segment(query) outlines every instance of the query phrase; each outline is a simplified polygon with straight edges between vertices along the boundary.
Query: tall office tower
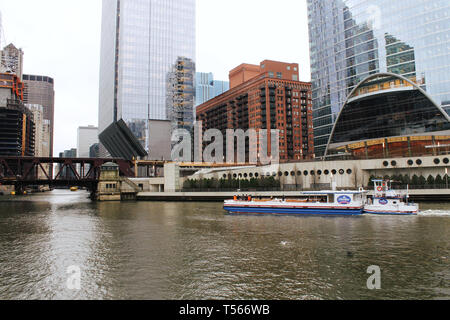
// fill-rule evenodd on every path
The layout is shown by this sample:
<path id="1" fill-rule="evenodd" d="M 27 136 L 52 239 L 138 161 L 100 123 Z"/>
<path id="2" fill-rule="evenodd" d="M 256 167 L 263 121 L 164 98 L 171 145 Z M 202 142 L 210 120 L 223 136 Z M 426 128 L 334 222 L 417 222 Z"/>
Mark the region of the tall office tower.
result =
<path id="1" fill-rule="evenodd" d="M 322 156 L 326 150 L 334 125 L 350 95 L 369 76 L 380 73 L 392 73 L 399 76 L 403 84 L 405 78 L 416 85 L 419 90 L 424 90 L 434 104 L 448 113 L 450 109 L 450 2 L 438 0 L 385 1 L 381 0 L 308 0 L 313 101 L 316 156 Z"/>
<path id="2" fill-rule="evenodd" d="M 37 104 L 43 106 L 43 114 L 44 120 L 50 121 L 50 147 L 49 145 L 50 152 L 49 156 L 53 156 L 54 127 L 54 102 L 55 96 L 54 85 L 54 81 L 52 78 L 45 76 L 31 75 L 23 74 L 24 90 L 24 103 L 29 104 Z"/>
<path id="3" fill-rule="evenodd" d="M 39 105 L 26 104 L 25 106 L 32 112 L 35 125 L 35 157 L 50 157 L 50 122 L 44 119 L 43 114 L 43 106 Z"/>
<path id="4" fill-rule="evenodd" d="M 99 98 L 99 132 L 102 133 L 110 124 L 123 119 L 145 149 L 149 150 L 149 120 L 167 120 L 166 107 L 168 80 L 168 75 L 180 58 L 195 61 L 195 9 L 196 5 L 195 0 L 103 0 Z"/>
<path id="5" fill-rule="evenodd" d="M 91 146 L 99 142 L 99 136 L 98 127 L 91 125 L 89 126 L 79 127 L 77 131 L 77 155 L 76 153 L 77 158 L 90 158 L 91 154 L 90 155 L 90 151 Z M 83 173 L 82 170 L 89 170 L 91 165 L 87 165 L 82 169 L 80 164 L 77 164 L 76 168 L 79 173 Z"/>
<path id="6" fill-rule="evenodd" d="M 195 64 L 191 59 L 179 58 L 170 71 L 167 76 L 167 87 L 166 115 L 171 124 L 171 130 L 172 132 L 177 129 L 185 129 L 190 132 L 193 128 L 194 118 L 194 110 L 195 90 L 194 86 L 195 68 Z"/>
<path id="7" fill-rule="evenodd" d="M 71 168 L 67 166 L 63 168 L 63 164 L 59 164 L 59 165 L 60 179 L 71 179 L 75 177 L 75 173 L 74 172 Z M 60 153 L 59 152 L 59 157 L 62 158 L 76 158 L 77 156 L 77 149 L 73 148 Z"/>
<path id="8" fill-rule="evenodd" d="M 23 56 L 24 54 L 22 50 L 16 47 L 12 44 L 10 44 L 2 49 L 0 52 L 0 72 L 5 73 L 9 73 L 17 75 L 21 82 L 22 81 L 23 69 Z"/>
<path id="9" fill-rule="evenodd" d="M 91 145 L 89 149 L 89 158 L 99 158 L 100 156 L 100 144 L 98 143 L 94 143 L 96 144 Z"/>
<path id="10" fill-rule="evenodd" d="M 43 114 L 44 114 L 43 107 L 40 105 L 33 104 L 35 105 L 26 104 L 28 105 L 24 105 L 32 112 L 35 127 L 34 134 L 34 157 L 43 157 L 45 158 L 50 157 L 50 121 L 44 119 Z M 52 165 L 48 164 L 42 164 L 46 172 L 51 172 Z M 38 170 L 39 177 L 45 179 L 45 173 L 40 170 Z"/>
<path id="11" fill-rule="evenodd" d="M 99 142 L 98 138 L 99 134 L 98 132 L 98 128 L 94 126 L 89 126 L 85 127 L 79 127 L 77 133 L 77 158 L 90 158 L 90 147 L 95 144 Z"/>
<path id="12" fill-rule="evenodd" d="M 212 73 L 197 72 L 195 77 L 196 99 L 196 106 L 200 105 L 204 103 L 209 100 L 214 98 L 230 89 L 230 85 L 228 81 L 224 81 L 214 80 L 214 77 Z"/>

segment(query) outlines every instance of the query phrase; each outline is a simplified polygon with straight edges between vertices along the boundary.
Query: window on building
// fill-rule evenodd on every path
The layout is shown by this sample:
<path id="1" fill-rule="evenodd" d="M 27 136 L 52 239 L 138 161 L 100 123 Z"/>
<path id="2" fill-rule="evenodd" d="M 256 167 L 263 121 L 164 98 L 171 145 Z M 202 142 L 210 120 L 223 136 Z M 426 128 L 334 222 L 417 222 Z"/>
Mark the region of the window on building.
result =
<path id="1" fill-rule="evenodd" d="M 298 81 L 298 76 L 296 75 L 292 75 L 292 80 L 297 81 Z"/>
<path id="2" fill-rule="evenodd" d="M 277 77 L 278 79 L 282 79 L 282 73 L 281 72 L 277 72 Z"/>
<path id="3" fill-rule="evenodd" d="M 274 72 L 270 71 L 269 70 L 268 74 L 270 78 L 273 78 L 274 76 Z"/>

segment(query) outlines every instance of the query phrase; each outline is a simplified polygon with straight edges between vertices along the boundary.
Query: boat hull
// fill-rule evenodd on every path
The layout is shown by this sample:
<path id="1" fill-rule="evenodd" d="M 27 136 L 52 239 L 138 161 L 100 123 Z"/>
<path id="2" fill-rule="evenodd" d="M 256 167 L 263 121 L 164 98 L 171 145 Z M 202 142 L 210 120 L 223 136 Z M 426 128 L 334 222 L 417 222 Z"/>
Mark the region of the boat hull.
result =
<path id="1" fill-rule="evenodd" d="M 380 211 L 368 210 L 364 210 L 365 215 L 366 214 L 377 215 L 392 215 L 407 216 L 416 215 L 419 213 L 417 212 L 398 212 Z"/>
<path id="2" fill-rule="evenodd" d="M 417 205 L 408 205 L 403 203 L 399 204 L 391 204 L 389 203 L 385 205 L 366 205 L 364 208 L 364 213 L 374 215 L 404 215 L 402 216 L 411 215 L 416 215 L 419 213 L 419 209 Z"/>
<path id="3" fill-rule="evenodd" d="M 354 216 L 363 214 L 363 208 L 296 208 L 270 207 L 246 206 L 224 206 L 224 209 L 231 214 L 253 214 L 276 215 L 325 215 Z"/>

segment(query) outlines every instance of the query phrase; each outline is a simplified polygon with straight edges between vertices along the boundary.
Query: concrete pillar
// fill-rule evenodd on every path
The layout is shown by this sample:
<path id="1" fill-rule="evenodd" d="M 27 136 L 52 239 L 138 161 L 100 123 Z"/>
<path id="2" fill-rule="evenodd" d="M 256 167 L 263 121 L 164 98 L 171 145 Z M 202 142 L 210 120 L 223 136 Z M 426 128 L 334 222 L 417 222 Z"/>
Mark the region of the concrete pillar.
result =
<path id="1" fill-rule="evenodd" d="M 174 163 L 169 163 L 164 165 L 164 180 L 165 184 L 164 189 L 165 192 L 176 192 L 180 190 L 180 168 L 178 164 Z"/>

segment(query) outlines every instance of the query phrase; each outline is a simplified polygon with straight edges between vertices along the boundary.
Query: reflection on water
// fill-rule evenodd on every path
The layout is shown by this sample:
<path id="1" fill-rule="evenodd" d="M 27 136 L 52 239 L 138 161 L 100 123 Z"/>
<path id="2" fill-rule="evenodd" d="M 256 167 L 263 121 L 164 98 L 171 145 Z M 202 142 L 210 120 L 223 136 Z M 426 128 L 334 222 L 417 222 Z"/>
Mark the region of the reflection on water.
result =
<path id="1" fill-rule="evenodd" d="M 333 218 L 313 217 L 232 216 L 225 215 L 220 203 L 158 203 L 146 202 L 94 203 L 87 199 L 87 193 L 56 192 L 21 198 L 0 197 L 0 299 L 304 299 L 450 299 L 450 204 L 422 204 L 423 214 L 415 217 L 387 217 L 373 216 Z M 382 289 L 378 291 L 367 290 L 367 267 L 378 264 L 382 271 Z M 81 291 L 72 291 L 67 288 L 68 266 L 79 266 L 81 270 Z"/>

